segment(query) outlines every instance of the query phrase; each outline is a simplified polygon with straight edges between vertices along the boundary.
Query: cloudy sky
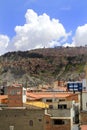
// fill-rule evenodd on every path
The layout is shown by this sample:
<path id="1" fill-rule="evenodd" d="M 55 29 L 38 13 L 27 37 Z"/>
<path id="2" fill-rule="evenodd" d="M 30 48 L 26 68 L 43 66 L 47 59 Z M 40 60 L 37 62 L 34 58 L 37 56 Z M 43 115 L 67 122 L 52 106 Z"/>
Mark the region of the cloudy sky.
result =
<path id="1" fill-rule="evenodd" d="M 16 51 L 20 50 L 22 51 L 45 47 L 64 46 L 83 46 L 87 44 L 87 0 L 0 0 L 0 55 L 1 55 L 9 51 Z"/>

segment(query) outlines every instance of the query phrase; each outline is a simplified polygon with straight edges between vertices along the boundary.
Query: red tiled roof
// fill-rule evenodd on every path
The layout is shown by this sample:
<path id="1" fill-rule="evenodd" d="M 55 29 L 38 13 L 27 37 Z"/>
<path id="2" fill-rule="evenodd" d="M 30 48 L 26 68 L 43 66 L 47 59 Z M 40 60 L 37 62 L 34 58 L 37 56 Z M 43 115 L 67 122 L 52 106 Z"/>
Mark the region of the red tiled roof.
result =
<path id="1" fill-rule="evenodd" d="M 87 130 L 87 125 L 81 125 L 80 128 L 81 126 L 81 130 Z"/>
<path id="2" fill-rule="evenodd" d="M 79 94 L 79 92 L 77 93 L 73 93 L 67 96 L 68 97 L 70 97 L 75 96 Z"/>
<path id="3" fill-rule="evenodd" d="M 62 93 L 48 92 L 27 92 L 26 95 L 27 97 L 36 98 L 54 98 L 52 97 L 59 98 L 65 98 L 71 94 L 69 93 Z"/>
<path id="4" fill-rule="evenodd" d="M 0 95 L 0 100 L 7 99 L 8 97 L 8 95 Z"/>

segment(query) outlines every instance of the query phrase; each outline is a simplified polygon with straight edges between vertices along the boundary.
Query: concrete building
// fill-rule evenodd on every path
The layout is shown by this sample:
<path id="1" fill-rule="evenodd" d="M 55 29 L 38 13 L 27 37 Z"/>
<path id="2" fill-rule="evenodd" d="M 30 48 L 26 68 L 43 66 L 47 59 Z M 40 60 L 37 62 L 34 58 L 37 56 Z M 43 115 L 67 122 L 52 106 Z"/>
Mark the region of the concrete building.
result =
<path id="1" fill-rule="evenodd" d="M 47 109 L 47 113 L 50 114 L 51 114 L 51 116 L 57 119 L 57 118 L 62 120 L 63 119 L 69 120 L 68 119 L 70 120 L 70 127 L 74 126 L 73 125 L 73 123 L 78 123 L 79 121 L 79 115 L 78 110 L 78 106 L 76 106 L 74 101 L 61 101 L 58 103 L 54 103 L 53 106 L 52 105 L 50 109 Z"/>
<path id="2" fill-rule="evenodd" d="M 80 98 L 78 95 L 78 93 L 74 94 L 71 92 L 30 92 L 26 92 L 26 89 L 24 89 L 20 86 L 16 86 L 12 85 L 14 86 L 9 86 L 7 89 L 8 97 L 7 95 L 6 101 L 8 98 L 8 107 L 3 107 L 3 105 L 0 109 L 0 121 L 1 119 L 0 126 L 1 130 L 37 130 L 35 129 L 42 130 L 66 130 L 72 130 L 73 126 L 73 123 L 78 123 L 78 109 L 77 104 L 79 103 L 80 99 Z M 47 104 L 49 106 L 47 107 L 42 107 L 44 108 L 38 107 L 36 105 L 36 107 L 31 104 L 31 107 L 26 104 L 26 98 L 30 103 L 30 101 L 34 102 L 35 101 L 40 101 Z M 84 99 L 86 95 L 84 96 L 83 96 L 82 100 Z M 24 106 L 23 103 L 24 103 L 26 107 L 22 107 Z"/>
<path id="3" fill-rule="evenodd" d="M 64 129 L 69 130 L 71 130 L 71 121 L 70 112 L 69 110 L 61 110 L 63 111 L 56 109 L 40 109 L 36 108 L 28 109 L 24 107 L 2 107 L 0 110 L 0 129 L 3 130 L 37 130 L 35 129 L 40 130 L 66 130 Z M 64 111 L 65 111 L 65 115 L 64 112 Z"/>
<path id="4" fill-rule="evenodd" d="M 82 96 L 81 94 L 82 98 L 82 109 L 83 111 L 87 111 L 87 92 L 82 92 Z"/>
<path id="5" fill-rule="evenodd" d="M 46 93 L 43 97 L 43 94 L 41 98 L 41 94 L 42 94 L 41 92 L 39 96 L 38 94 L 30 96 L 29 94 L 29 98 L 39 98 L 39 100 L 42 99 L 45 103 L 49 104 L 49 107 L 45 108 L 47 107 L 42 108 L 33 106 L 31 104 L 31 107 L 25 106 L 27 107 L 21 107 L 21 105 L 18 105 L 18 103 L 16 100 L 20 99 L 18 100 L 22 101 L 22 97 L 23 96 L 18 96 L 21 94 L 22 95 L 22 92 L 20 87 L 9 87 L 8 92 L 8 97 L 10 96 L 9 100 L 7 100 L 11 102 L 8 102 L 8 107 L 1 107 L 0 112 L 0 121 L 1 119 L 0 126 L 1 130 L 21 130 L 19 129 L 26 130 L 36 130 L 34 129 L 43 130 L 66 130 L 71 130 L 71 129 L 73 126 L 73 122 L 75 122 L 75 114 L 76 116 L 75 110 L 73 106 L 75 105 L 75 102 L 66 100 L 68 96 L 72 95 L 69 92 L 68 94 L 64 93 L 58 94 L 54 96 L 54 94 L 48 93 L 50 94 Z M 17 106 L 15 103 L 17 102 Z M 12 96 L 12 100 L 11 98 Z M 10 101 L 11 100 L 13 101 Z"/>

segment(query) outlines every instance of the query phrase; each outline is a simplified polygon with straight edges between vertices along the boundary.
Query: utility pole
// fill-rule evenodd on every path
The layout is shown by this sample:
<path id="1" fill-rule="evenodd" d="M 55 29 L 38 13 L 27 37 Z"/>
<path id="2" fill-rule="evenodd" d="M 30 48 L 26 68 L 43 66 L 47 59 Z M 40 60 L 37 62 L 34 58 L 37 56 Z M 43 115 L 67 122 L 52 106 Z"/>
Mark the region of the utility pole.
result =
<path id="1" fill-rule="evenodd" d="M 82 90 L 80 93 L 80 111 L 82 111 Z"/>

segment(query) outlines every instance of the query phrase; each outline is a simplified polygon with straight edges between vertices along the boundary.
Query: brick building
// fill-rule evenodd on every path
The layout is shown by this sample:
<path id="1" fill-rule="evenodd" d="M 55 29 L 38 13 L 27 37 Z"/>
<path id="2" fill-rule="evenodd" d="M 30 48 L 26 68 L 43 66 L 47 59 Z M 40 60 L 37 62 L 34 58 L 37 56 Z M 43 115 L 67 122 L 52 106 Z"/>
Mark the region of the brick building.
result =
<path id="1" fill-rule="evenodd" d="M 8 100 L 8 107 L 22 107 L 23 106 L 22 95 L 22 87 L 20 86 L 10 86 L 7 88 Z"/>
<path id="2" fill-rule="evenodd" d="M 46 114 L 45 117 L 46 118 L 45 121 L 46 119 L 45 126 L 45 130 L 66 130 L 64 129 L 68 130 L 71 130 L 71 119 L 66 117 L 65 118 L 63 117 L 51 116 L 53 115 Z M 56 112 L 56 111 L 55 110 L 55 112 Z"/>

